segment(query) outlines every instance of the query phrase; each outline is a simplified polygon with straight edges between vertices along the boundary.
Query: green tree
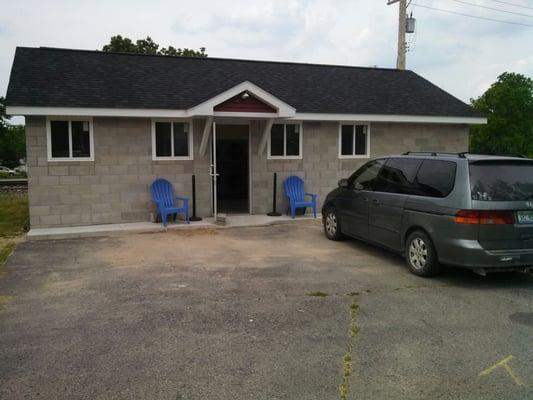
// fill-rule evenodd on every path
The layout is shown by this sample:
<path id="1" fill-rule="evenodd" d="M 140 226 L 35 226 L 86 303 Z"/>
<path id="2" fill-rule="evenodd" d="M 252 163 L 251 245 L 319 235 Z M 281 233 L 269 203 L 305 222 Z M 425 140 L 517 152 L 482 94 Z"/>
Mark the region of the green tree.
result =
<path id="1" fill-rule="evenodd" d="M 198 50 L 183 48 L 175 48 L 172 46 L 168 46 L 168 48 L 164 48 L 159 49 L 159 44 L 155 43 L 148 35 L 145 39 L 138 39 L 135 43 L 130 39 L 126 37 L 122 37 L 121 35 L 116 35 L 111 38 L 109 43 L 103 46 L 102 51 L 109 52 L 122 52 L 146 54 L 151 54 L 175 56 L 190 57 L 207 57 L 206 49 L 202 47 Z"/>
<path id="2" fill-rule="evenodd" d="M 520 74 L 506 72 L 499 76 L 497 81 L 482 95 L 476 99 L 471 100 L 472 106 L 487 116 L 489 122 L 485 125 L 479 125 L 471 128 L 470 141 L 470 151 L 478 153 L 501 154 L 522 154 L 533 158 L 533 80 Z"/>
<path id="3" fill-rule="evenodd" d="M 13 125 L 9 123 L 9 118 L 6 114 L 5 103 L 5 99 L 0 96 L 0 164 L 12 168 L 19 165 L 19 160 L 26 157 L 25 138 L 25 130 L 23 125 Z"/>

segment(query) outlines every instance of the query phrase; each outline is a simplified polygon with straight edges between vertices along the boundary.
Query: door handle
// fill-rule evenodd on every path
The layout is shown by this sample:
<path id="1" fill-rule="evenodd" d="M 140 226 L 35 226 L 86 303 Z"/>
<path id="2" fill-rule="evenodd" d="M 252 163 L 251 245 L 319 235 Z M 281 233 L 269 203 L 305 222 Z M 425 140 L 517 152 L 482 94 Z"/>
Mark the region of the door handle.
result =
<path id="1" fill-rule="evenodd" d="M 379 200 L 377 199 L 372 199 L 372 203 L 375 205 L 379 205 Z"/>
<path id="2" fill-rule="evenodd" d="M 366 197 L 363 197 L 362 200 L 363 202 L 367 202 L 370 200 Z"/>

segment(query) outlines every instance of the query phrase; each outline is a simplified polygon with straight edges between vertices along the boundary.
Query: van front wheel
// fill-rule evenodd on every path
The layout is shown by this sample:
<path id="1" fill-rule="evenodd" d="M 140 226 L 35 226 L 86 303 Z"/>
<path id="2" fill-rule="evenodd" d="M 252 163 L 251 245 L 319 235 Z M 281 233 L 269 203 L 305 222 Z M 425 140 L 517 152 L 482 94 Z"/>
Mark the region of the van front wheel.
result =
<path id="1" fill-rule="evenodd" d="M 428 235 L 421 231 L 413 231 L 408 237 L 406 241 L 405 255 L 408 268 L 413 274 L 424 277 L 429 277 L 437 275 L 441 272 L 442 268 L 438 261 L 438 259 L 432 243 Z"/>
<path id="2" fill-rule="evenodd" d="M 328 207 L 325 211 L 323 216 L 323 220 L 324 230 L 327 238 L 331 240 L 338 241 L 342 240 L 344 237 L 340 229 L 340 222 L 336 211 L 334 207 Z"/>

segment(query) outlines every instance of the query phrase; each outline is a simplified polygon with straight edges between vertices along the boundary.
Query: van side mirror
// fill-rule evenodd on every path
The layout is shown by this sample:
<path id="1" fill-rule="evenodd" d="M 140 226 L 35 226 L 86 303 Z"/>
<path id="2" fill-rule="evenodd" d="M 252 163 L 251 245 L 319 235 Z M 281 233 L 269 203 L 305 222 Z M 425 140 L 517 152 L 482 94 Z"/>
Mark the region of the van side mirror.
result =
<path id="1" fill-rule="evenodd" d="M 349 188 L 350 185 L 349 184 L 348 179 L 343 178 L 338 181 L 338 186 L 341 188 L 345 188 L 345 189 Z"/>

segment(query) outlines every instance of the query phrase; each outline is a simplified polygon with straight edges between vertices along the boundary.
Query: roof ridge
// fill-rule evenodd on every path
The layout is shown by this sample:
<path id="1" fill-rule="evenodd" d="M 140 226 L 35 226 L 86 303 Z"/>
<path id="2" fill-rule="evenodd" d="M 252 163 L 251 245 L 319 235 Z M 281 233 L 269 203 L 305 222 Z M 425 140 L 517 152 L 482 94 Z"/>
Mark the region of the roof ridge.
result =
<path id="1" fill-rule="evenodd" d="M 51 47 L 48 46 L 32 47 L 21 46 L 16 48 L 59 51 L 82 52 L 100 54 L 111 54 L 125 56 L 155 57 L 166 58 L 183 58 L 196 60 L 217 61 L 243 62 L 250 63 L 265 63 L 274 64 L 297 65 L 340 68 L 374 70 L 380 70 L 394 72 L 413 72 L 409 70 L 404 71 L 396 68 L 381 67 L 377 67 L 354 66 L 350 65 L 302 62 L 290 61 L 264 60 L 245 59 L 217 57 L 190 57 L 167 55 L 124 52 L 106 52 L 99 50 L 78 49 Z"/>

